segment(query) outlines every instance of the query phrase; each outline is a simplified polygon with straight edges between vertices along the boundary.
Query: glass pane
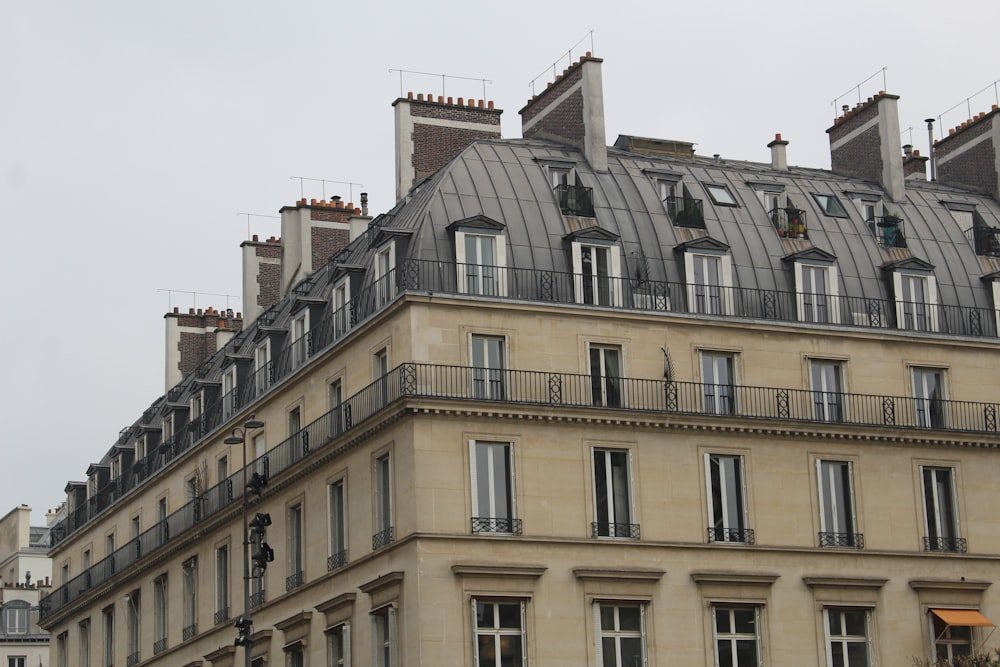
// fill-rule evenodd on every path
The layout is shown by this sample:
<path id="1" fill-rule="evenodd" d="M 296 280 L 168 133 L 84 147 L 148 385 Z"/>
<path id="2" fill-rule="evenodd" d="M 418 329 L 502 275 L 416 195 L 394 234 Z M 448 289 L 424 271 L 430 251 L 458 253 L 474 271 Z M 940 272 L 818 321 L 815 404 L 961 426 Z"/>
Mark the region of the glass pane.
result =
<path id="1" fill-rule="evenodd" d="M 477 638 L 478 647 L 479 667 L 496 667 L 497 663 L 496 648 L 496 638 L 492 635 L 479 635 Z"/>
<path id="2" fill-rule="evenodd" d="M 864 642 L 852 642 L 847 645 L 848 659 L 848 663 L 849 667 L 867 667 L 868 663 L 867 650 L 867 644 Z"/>
<path id="3" fill-rule="evenodd" d="M 731 642 L 728 640 L 719 640 L 717 643 L 718 663 L 720 667 L 731 667 L 735 665 L 733 658 L 733 648 Z"/>
<path id="4" fill-rule="evenodd" d="M 834 611 L 828 611 L 829 627 L 830 635 L 839 636 L 843 634 L 842 627 L 842 617 L 840 612 Z"/>
<path id="5" fill-rule="evenodd" d="M 718 608 L 715 610 L 716 622 L 716 631 L 719 633 L 730 633 L 730 614 L 728 609 L 722 608 Z"/>
<path id="6" fill-rule="evenodd" d="M 602 630 L 615 630 L 614 615 L 614 607 L 612 606 L 603 605 L 600 607 L 601 627 Z"/>
<path id="7" fill-rule="evenodd" d="M 615 638 L 611 637 L 602 637 L 601 641 L 602 649 L 602 663 L 603 667 L 619 667 L 617 663 L 616 645 Z"/>
<path id="8" fill-rule="evenodd" d="M 521 619 L 520 603 L 502 603 L 498 604 L 499 610 L 499 627 L 509 629 L 520 629 Z"/>
<path id="9" fill-rule="evenodd" d="M 595 451 L 594 458 L 595 494 L 596 514 L 596 518 L 599 523 L 606 523 L 610 521 L 609 491 L 608 487 L 607 470 L 607 462 L 608 452 L 604 451 Z M 606 534 L 603 528 L 602 533 Z"/>
<path id="10" fill-rule="evenodd" d="M 639 632 L 641 628 L 640 619 L 640 609 L 637 607 L 619 607 L 619 612 L 620 630 Z"/>
<path id="11" fill-rule="evenodd" d="M 864 611 L 856 610 L 844 612 L 846 627 L 846 634 L 854 636 L 866 636 L 866 614 Z"/>
<path id="12" fill-rule="evenodd" d="M 522 640 L 520 635 L 504 635 L 499 638 L 501 657 L 500 663 L 501 667 L 522 667 L 522 648 L 521 644 Z"/>
<path id="13" fill-rule="evenodd" d="M 612 464 L 612 489 L 614 501 L 614 523 L 630 523 L 630 514 L 628 484 L 627 457 L 627 452 L 611 452 Z"/>
<path id="14" fill-rule="evenodd" d="M 755 621 L 756 614 L 754 609 L 734 609 L 734 615 L 735 633 L 756 634 Z"/>
<path id="15" fill-rule="evenodd" d="M 477 627 L 486 628 L 494 628 L 494 607 L 493 603 L 487 603 L 477 602 Z"/>
<path id="16" fill-rule="evenodd" d="M 758 667 L 756 640 L 736 640 L 737 659 L 736 663 L 738 667 Z"/>
<path id="17" fill-rule="evenodd" d="M 621 640 L 621 649 L 622 667 L 641 667 L 642 663 L 642 654 L 641 639 L 638 637 L 623 637 Z"/>
<path id="18" fill-rule="evenodd" d="M 830 646 L 832 662 L 832 667 L 846 667 L 845 663 L 844 650 L 843 644 L 838 641 L 832 641 Z M 831 614 L 831 618 L 835 615 Z"/>

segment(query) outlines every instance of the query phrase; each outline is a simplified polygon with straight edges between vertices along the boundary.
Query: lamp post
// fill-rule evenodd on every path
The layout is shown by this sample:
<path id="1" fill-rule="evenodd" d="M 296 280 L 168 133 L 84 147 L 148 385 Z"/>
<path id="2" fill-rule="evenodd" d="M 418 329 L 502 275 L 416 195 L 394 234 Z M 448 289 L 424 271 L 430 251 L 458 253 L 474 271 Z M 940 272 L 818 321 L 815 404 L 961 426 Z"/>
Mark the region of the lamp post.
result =
<path id="1" fill-rule="evenodd" d="M 264 428 L 265 422 L 250 415 L 247 421 L 241 426 L 234 427 L 229 437 L 225 438 L 224 442 L 227 446 L 242 444 L 243 489 L 242 512 L 243 534 L 243 614 L 236 622 L 236 627 L 240 633 L 236 640 L 236 646 L 242 645 L 244 649 L 245 663 L 246 667 L 251 667 L 252 623 L 250 608 L 249 526 L 248 519 L 249 489 L 250 476 L 247 466 L 247 438 L 248 432 Z"/>

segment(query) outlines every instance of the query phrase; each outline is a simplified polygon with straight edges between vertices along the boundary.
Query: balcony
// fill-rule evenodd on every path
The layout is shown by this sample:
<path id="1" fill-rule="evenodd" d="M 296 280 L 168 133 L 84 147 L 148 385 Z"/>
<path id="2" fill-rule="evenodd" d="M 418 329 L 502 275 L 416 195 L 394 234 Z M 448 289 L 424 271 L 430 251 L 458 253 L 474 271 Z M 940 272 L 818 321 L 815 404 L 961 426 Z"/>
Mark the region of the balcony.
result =
<path id="1" fill-rule="evenodd" d="M 304 572 L 301 570 L 298 571 L 286 577 L 286 592 L 299 587 L 304 583 Z"/>
<path id="2" fill-rule="evenodd" d="M 193 624 L 185 626 L 182 631 L 182 641 L 186 641 L 193 638 L 197 635 L 197 626 Z"/>
<path id="3" fill-rule="evenodd" d="M 555 187 L 554 191 L 562 214 L 583 217 L 595 217 L 593 203 L 593 188 L 576 185 L 563 184 Z"/>
<path id="4" fill-rule="evenodd" d="M 953 537 L 928 537 L 924 536 L 924 551 L 929 552 L 962 553 L 967 553 L 967 541 L 965 538 Z"/>
<path id="5" fill-rule="evenodd" d="M 885 215 L 883 216 L 875 216 L 867 221 L 869 227 L 876 239 L 878 245 L 884 248 L 907 248 L 904 231 L 904 221 L 899 217 L 895 215 Z"/>
<path id="6" fill-rule="evenodd" d="M 864 549 L 864 534 L 852 533 L 819 532 L 818 535 L 820 547 L 843 548 Z"/>
<path id="7" fill-rule="evenodd" d="M 593 538 L 606 537 L 631 539 L 636 540 L 640 539 L 640 524 L 597 522 L 591 524 L 591 533 Z"/>
<path id="8" fill-rule="evenodd" d="M 664 205 L 668 215 L 674 225 L 678 227 L 705 229 L 705 222 L 703 212 L 703 203 L 701 199 L 675 196 L 664 198 Z"/>
<path id="9" fill-rule="evenodd" d="M 347 564 L 348 560 L 348 554 L 346 549 L 338 552 L 328 557 L 327 562 L 327 568 L 329 572 L 340 568 Z"/>
<path id="10" fill-rule="evenodd" d="M 993 227 L 983 224 L 978 224 L 965 231 L 965 236 L 973 244 L 976 254 L 980 256 L 993 257 L 1000 257 L 1000 228 Z"/>
<path id="11" fill-rule="evenodd" d="M 261 606 L 266 601 L 266 597 L 265 590 L 262 588 L 259 590 L 251 593 L 249 601 L 251 609 Z"/>
<path id="12" fill-rule="evenodd" d="M 708 527 L 708 542 L 713 543 L 733 543 L 751 545 L 755 544 L 755 534 L 753 529 L 739 528 Z"/>
<path id="13" fill-rule="evenodd" d="M 218 625 L 223 623 L 227 623 L 230 617 L 230 611 L 228 606 L 226 606 L 214 612 L 213 620 L 215 625 Z"/>
<path id="14" fill-rule="evenodd" d="M 471 522 L 471 532 L 474 534 L 499 534 L 522 535 L 522 519 L 502 518 L 472 517 Z"/>
<path id="15" fill-rule="evenodd" d="M 808 240 L 808 229 L 806 223 L 806 211 L 804 210 L 792 207 L 782 207 L 769 210 L 768 215 L 779 237 L 783 238 Z"/>
<path id="16" fill-rule="evenodd" d="M 373 535 L 372 540 L 372 550 L 374 551 L 390 545 L 394 542 L 394 531 L 393 527 L 390 527 Z"/>

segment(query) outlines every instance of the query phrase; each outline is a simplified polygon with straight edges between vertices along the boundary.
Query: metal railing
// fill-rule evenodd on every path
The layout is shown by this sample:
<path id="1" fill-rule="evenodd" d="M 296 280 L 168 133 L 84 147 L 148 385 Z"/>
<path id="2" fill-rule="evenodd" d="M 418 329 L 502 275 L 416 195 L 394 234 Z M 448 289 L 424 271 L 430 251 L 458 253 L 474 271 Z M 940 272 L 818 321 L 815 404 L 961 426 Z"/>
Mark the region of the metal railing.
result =
<path id="1" fill-rule="evenodd" d="M 806 223 L 806 219 L 807 211 L 793 207 L 779 207 L 768 212 L 768 216 L 779 236 L 783 238 L 798 239 L 808 240 L 808 229 Z"/>
<path id="2" fill-rule="evenodd" d="M 554 189 L 561 212 L 565 215 L 571 215 L 585 217 L 594 217 L 593 196 L 593 189 L 585 186 L 562 184 L 555 187 Z"/>
<path id="3" fill-rule="evenodd" d="M 249 600 L 250 608 L 252 609 L 263 605 L 266 600 L 265 590 L 263 588 L 258 591 L 251 593 Z"/>
<path id="4" fill-rule="evenodd" d="M 924 551 L 931 552 L 966 553 L 968 548 L 966 538 L 952 537 L 928 537 L 924 536 Z"/>
<path id="5" fill-rule="evenodd" d="M 194 624 L 190 624 L 192 625 L 185 626 L 182 631 L 182 640 L 186 641 L 196 636 L 197 634 L 197 626 Z"/>
<path id="6" fill-rule="evenodd" d="M 389 527 L 373 535 L 372 540 L 372 551 L 388 546 L 394 542 L 394 527 Z"/>
<path id="7" fill-rule="evenodd" d="M 332 571 L 346 565 L 348 561 L 348 553 L 346 549 L 329 556 L 327 560 L 327 570 Z"/>
<path id="8" fill-rule="evenodd" d="M 664 198 L 664 205 L 668 215 L 674 225 L 680 227 L 704 229 L 706 226 L 703 211 L 703 203 L 701 199 L 679 196 Z"/>
<path id="9" fill-rule="evenodd" d="M 737 528 L 708 527 L 708 542 L 713 543 L 736 543 L 750 545 L 755 545 L 755 533 L 753 529 Z"/>
<path id="10" fill-rule="evenodd" d="M 165 651 L 168 647 L 167 638 L 162 638 L 157 640 L 153 644 L 153 654 L 156 655 Z"/>
<path id="11" fill-rule="evenodd" d="M 133 667 L 140 662 L 140 652 L 134 652 L 126 656 L 126 667 Z"/>
<path id="12" fill-rule="evenodd" d="M 1000 228 L 993 227 L 983 224 L 976 224 L 964 232 L 967 239 L 973 244 L 976 254 L 981 256 L 1000 257 Z"/>
<path id="13" fill-rule="evenodd" d="M 818 534 L 820 547 L 830 547 L 864 549 L 864 534 L 854 533 L 819 532 Z"/>
<path id="14" fill-rule="evenodd" d="M 488 533 L 518 535 L 522 535 L 522 520 L 513 518 L 471 517 L 471 530 L 472 534 Z"/>
<path id="15" fill-rule="evenodd" d="M 301 570 L 298 571 L 286 577 L 285 588 L 286 592 L 298 587 L 304 583 L 304 572 Z"/>
<path id="16" fill-rule="evenodd" d="M 904 221 L 900 217 L 892 215 L 886 215 L 884 216 L 875 216 L 867 221 L 869 228 L 875 237 L 879 245 L 883 247 L 890 248 L 894 247 L 903 248 L 907 247 L 904 231 Z"/>
<path id="17" fill-rule="evenodd" d="M 228 606 L 214 611 L 213 621 L 215 625 L 217 625 L 228 622 L 230 615 L 230 610 Z"/>
<path id="18" fill-rule="evenodd" d="M 604 537 L 612 537 L 633 539 L 640 540 L 640 524 L 622 523 L 592 522 L 591 526 L 592 530 L 591 533 L 593 538 Z"/>

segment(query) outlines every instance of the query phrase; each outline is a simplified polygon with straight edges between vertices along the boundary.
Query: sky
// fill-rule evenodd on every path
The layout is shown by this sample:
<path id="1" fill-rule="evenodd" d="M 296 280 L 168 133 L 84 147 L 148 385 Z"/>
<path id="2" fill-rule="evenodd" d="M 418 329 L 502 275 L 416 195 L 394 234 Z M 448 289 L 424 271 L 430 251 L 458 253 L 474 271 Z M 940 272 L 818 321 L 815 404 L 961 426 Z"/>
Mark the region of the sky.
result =
<path id="1" fill-rule="evenodd" d="M 496 101 L 505 137 L 520 137 L 519 108 L 550 79 L 587 50 L 602 59 L 607 140 L 626 134 L 695 142 L 700 155 L 769 162 L 768 142 L 781 132 L 792 165 L 829 168 L 828 129 L 839 107 L 885 90 L 898 96 L 903 141 L 927 154 L 926 118 L 943 116 L 936 135 L 995 104 L 1000 65 L 995 39 L 1000 7 L 994 0 L 971 0 L 952 12 L 947 3 L 842 0 L 836 3 L 771 0 L 732 2 L 460 2 L 223 1 L 0 0 L 0 226 L 7 249 L 0 264 L 0 348 L 5 354 L 0 385 L 0 516 L 21 503 L 34 507 L 33 524 L 42 525 L 45 511 L 65 500 L 65 482 L 83 480 L 88 465 L 101 459 L 127 425 L 164 392 L 164 314 L 173 306 L 242 310 L 240 244 L 249 234 L 281 235 L 277 211 L 301 197 L 341 196 L 358 204 L 360 191 L 368 192 L 373 215 L 394 205 L 393 100 L 408 91 Z M 298 176 L 340 183 L 294 180 Z"/>

